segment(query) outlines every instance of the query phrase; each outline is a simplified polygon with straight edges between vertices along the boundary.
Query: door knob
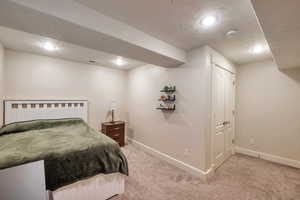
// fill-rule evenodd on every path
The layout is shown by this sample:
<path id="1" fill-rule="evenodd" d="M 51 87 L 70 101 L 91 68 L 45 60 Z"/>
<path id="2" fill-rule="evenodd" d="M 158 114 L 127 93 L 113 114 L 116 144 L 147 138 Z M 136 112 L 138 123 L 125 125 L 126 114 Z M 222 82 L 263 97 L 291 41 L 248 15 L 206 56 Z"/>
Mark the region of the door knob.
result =
<path id="1" fill-rule="evenodd" d="M 223 124 L 224 126 L 231 123 L 229 122 L 231 121 L 224 121 Z"/>

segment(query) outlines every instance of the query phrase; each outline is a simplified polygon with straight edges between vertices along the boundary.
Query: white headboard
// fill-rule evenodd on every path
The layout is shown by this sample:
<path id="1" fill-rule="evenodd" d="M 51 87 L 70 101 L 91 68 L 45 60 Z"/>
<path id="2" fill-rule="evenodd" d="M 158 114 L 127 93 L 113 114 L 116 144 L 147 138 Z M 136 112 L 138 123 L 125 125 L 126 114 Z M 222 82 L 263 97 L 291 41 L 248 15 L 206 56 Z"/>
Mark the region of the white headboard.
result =
<path id="1" fill-rule="evenodd" d="M 4 124 L 11 124 L 9 123 L 24 121 L 40 119 L 52 119 L 73 118 L 80 118 L 87 122 L 88 120 L 88 101 L 84 100 L 4 100 Z"/>

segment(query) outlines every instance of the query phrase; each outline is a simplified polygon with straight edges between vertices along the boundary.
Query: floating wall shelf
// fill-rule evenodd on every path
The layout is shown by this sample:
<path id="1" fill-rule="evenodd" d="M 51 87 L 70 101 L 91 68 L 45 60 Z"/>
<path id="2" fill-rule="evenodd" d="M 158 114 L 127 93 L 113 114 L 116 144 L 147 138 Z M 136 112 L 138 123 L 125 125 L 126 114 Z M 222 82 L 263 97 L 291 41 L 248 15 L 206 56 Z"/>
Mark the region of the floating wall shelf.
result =
<path id="1" fill-rule="evenodd" d="M 173 93 L 176 92 L 176 89 L 164 89 L 159 92 L 169 93 Z"/>
<path id="2" fill-rule="evenodd" d="M 176 106 L 172 107 L 174 108 L 168 108 L 160 107 L 156 108 L 156 109 L 164 111 L 172 111 L 176 110 Z"/>
<path id="3" fill-rule="evenodd" d="M 174 86 L 166 86 L 159 92 L 166 93 L 157 100 L 163 102 L 163 104 L 160 104 L 158 108 L 155 108 L 162 111 L 175 111 L 176 109 L 176 103 L 175 105 L 176 99 L 176 95 L 174 94 L 176 91 L 176 87 Z"/>

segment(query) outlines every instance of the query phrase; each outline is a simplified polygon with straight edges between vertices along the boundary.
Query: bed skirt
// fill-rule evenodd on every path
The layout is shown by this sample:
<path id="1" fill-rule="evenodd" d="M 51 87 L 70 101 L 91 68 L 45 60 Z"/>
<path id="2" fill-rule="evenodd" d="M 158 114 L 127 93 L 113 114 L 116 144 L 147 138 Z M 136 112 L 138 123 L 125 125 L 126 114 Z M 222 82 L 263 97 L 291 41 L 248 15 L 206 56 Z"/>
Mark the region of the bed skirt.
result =
<path id="1" fill-rule="evenodd" d="M 112 174 L 103 174 L 97 175 L 88 179 L 82 180 L 77 182 L 60 188 L 54 191 L 48 191 L 49 196 L 49 200 L 105 200 L 113 196 L 118 195 L 124 193 L 125 187 L 125 176 L 119 173 L 114 173 Z"/>

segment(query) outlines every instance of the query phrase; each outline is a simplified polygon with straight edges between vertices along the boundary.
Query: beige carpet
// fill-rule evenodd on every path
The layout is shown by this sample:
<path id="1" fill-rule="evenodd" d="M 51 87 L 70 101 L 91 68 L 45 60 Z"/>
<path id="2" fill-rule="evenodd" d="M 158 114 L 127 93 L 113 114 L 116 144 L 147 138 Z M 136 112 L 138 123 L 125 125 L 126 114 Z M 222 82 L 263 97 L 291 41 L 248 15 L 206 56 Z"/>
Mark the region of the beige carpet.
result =
<path id="1" fill-rule="evenodd" d="M 112 197 L 112 200 L 300 200 L 300 170 L 275 164 L 247 156 L 239 155 L 233 156 L 217 170 L 214 178 L 207 184 L 183 171 L 172 166 L 165 162 L 142 151 L 131 145 L 127 145 L 123 150 L 129 160 L 130 174 L 126 181 L 126 192 L 121 196 Z"/>

